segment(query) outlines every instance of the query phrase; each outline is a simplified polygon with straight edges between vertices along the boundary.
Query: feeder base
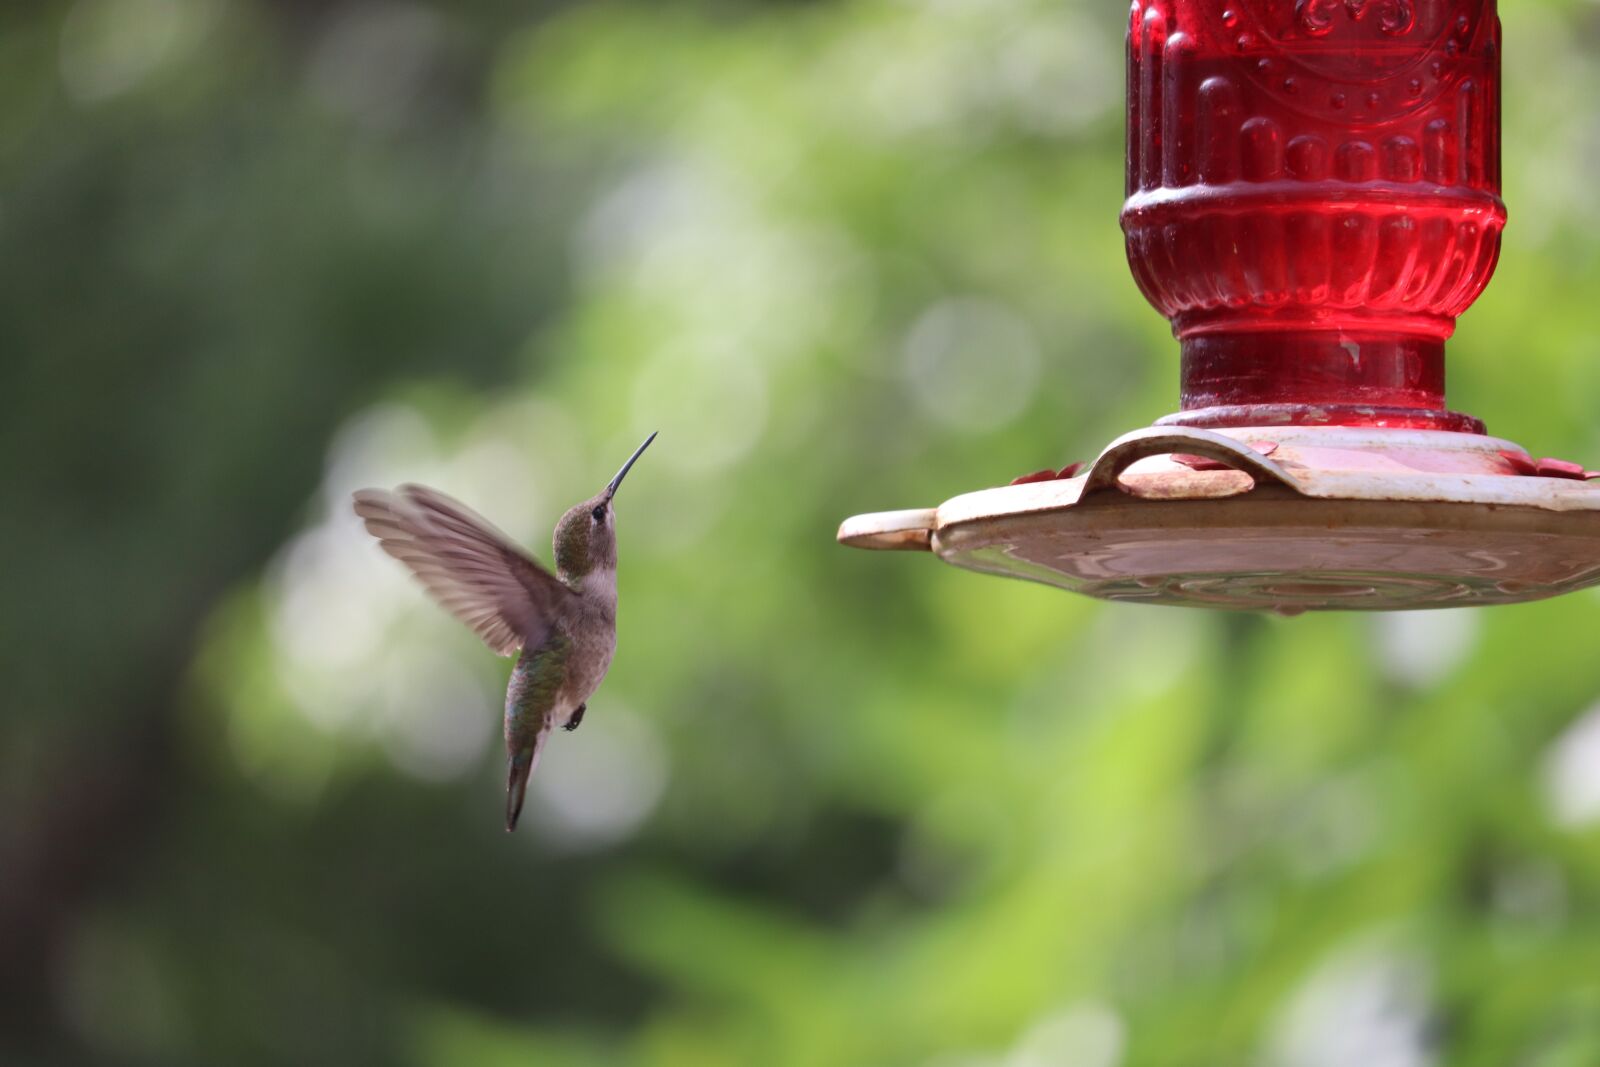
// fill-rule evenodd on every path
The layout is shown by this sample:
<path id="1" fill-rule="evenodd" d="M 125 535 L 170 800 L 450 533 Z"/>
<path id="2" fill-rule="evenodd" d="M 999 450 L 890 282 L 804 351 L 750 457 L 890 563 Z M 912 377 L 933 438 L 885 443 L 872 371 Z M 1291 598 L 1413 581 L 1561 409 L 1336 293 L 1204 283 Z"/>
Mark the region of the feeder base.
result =
<path id="1" fill-rule="evenodd" d="M 1540 599 L 1600 583 L 1600 482 L 1526 474 L 1528 458 L 1512 443 L 1476 434 L 1374 428 L 1275 426 L 1214 431 L 1158 426 L 1118 438 L 1080 476 L 991 489 L 954 498 L 937 508 L 857 516 L 840 526 L 839 541 L 864 548 L 927 549 L 956 566 L 1042 582 L 1108 600 L 1297 613 L 1308 610 L 1388 610 L 1495 604 Z"/>

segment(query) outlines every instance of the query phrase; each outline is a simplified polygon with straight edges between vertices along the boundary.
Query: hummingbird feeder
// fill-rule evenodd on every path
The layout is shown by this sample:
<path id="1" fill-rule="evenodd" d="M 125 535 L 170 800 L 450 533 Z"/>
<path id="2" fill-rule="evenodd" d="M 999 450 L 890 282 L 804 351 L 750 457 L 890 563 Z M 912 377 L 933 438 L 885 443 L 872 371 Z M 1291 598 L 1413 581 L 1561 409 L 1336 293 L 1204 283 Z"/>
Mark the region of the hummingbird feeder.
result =
<path id="1" fill-rule="evenodd" d="M 1091 462 L 953 498 L 936 508 L 858 515 L 841 524 L 839 542 L 861 548 L 927 550 L 960 567 L 1035 580 L 1104 599 L 1297 613 L 1321 608 L 1382 610 L 1504 603 L 1543 598 L 1600 583 L 1600 486 L 1580 464 L 1535 457 L 1514 443 L 1487 435 L 1479 419 L 1445 408 L 1444 340 L 1493 275 L 1506 213 L 1500 194 L 1500 25 L 1493 0 L 1134 0 L 1127 36 L 1126 201 L 1121 217 L 1133 277 L 1181 342 L 1181 410 L 1113 441 Z"/>

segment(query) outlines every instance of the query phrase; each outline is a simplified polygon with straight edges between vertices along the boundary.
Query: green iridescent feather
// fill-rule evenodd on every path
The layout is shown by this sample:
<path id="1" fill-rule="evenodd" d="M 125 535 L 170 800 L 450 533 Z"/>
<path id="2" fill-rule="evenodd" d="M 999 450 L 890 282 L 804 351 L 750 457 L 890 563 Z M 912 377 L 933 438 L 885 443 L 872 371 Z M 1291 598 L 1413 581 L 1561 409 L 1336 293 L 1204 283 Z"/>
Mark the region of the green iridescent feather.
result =
<path id="1" fill-rule="evenodd" d="M 566 665 L 574 644 L 560 628 L 552 628 L 544 643 L 535 649 L 523 651 L 517 661 L 508 685 L 505 709 L 505 739 L 508 751 L 516 755 L 535 746 L 541 730 L 548 729 L 548 720 L 567 675 Z"/>

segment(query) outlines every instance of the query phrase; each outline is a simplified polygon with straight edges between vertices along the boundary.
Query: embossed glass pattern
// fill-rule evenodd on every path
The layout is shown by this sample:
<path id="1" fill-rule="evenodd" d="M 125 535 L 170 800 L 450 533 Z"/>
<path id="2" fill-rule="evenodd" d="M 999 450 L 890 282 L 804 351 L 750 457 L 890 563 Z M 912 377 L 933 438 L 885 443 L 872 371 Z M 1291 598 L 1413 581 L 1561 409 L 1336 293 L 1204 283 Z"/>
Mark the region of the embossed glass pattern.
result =
<path id="1" fill-rule="evenodd" d="M 1506 212 L 1499 196 L 1499 24 L 1493 0 L 1135 0 L 1128 30 L 1127 200 L 1122 217 L 1130 266 L 1143 293 L 1170 322 L 1182 345 L 1181 412 L 1163 421 L 1206 426 L 1314 423 L 1483 430 L 1476 420 L 1444 410 L 1444 346 L 1458 315 L 1477 297 L 1493 273 Z"/>

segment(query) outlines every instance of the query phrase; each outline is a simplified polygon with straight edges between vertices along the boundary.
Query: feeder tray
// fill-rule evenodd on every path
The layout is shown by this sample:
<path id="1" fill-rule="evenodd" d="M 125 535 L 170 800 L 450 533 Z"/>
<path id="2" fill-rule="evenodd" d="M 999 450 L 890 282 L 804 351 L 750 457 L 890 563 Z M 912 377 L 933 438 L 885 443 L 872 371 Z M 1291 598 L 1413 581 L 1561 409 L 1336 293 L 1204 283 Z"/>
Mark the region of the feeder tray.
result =
<path id="1" fill-rule="evenodd" d="M 1157 426 L 1121 436 L 1075 477 L 1007 486 L 958 496 L 935 508 L 860 515 L 843 522 L 837 539 L 853 548 L 930 550 L 947 562 L 973 570 L 1034 580 L 1108 600 L 1296 613 L 1317 609 L 1387 610 L 1505 603 L 1542 598 L 1600 583 L 1600 491 L 1586 480 L 1515 473 L 1523 455 L 1514 445 L 1485 435 L 1335 427 L 1208 430 Z"/>
<path id="2" fill-rule="evenodd" d="M 1444 340 L 1492 275 L 1506 212 L 1499 196 L 1499 23 L 1493 0 L 1337 3 L 1314 0 L 1135 0 L 1128 31 L 1127 194 L 1122 220 L 1133 277 L 1182 342 L 1181 411 L 1112 442 L 1092 463 L 953 498 L 936 508 L 859 515 L 842 523 L 839 542 L 868 549 L 927 550 L 963 568 L 1038 581 L 1109 600 L 1296 613 L 1320 609 L 1384 610 L 1492 604 L 1540 599 L 1600 583 L 1600 475 L 1568 461 L 1537 460 L 1444 404 Z"/>

